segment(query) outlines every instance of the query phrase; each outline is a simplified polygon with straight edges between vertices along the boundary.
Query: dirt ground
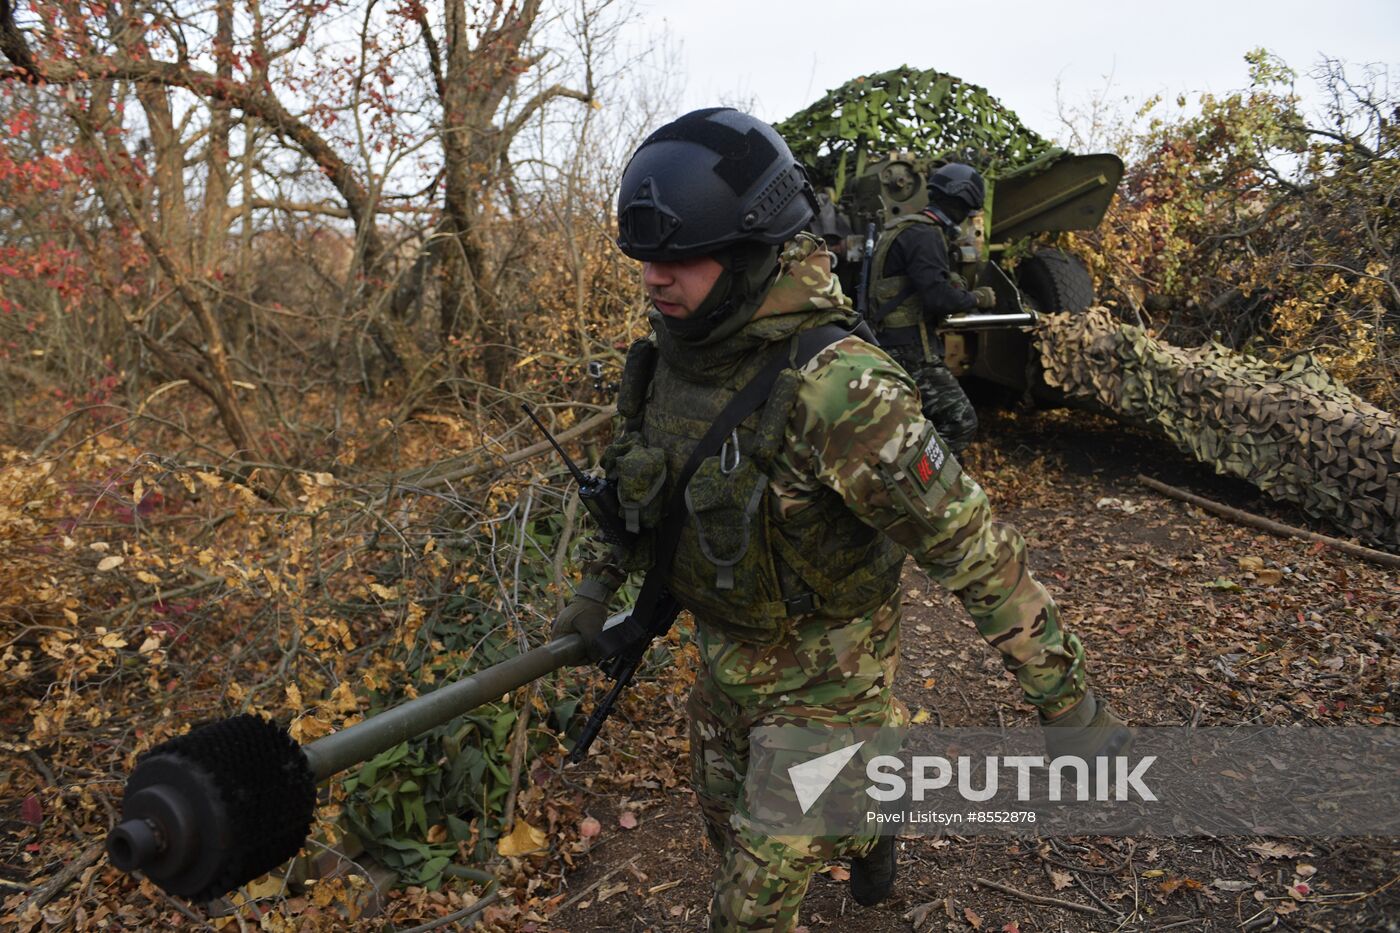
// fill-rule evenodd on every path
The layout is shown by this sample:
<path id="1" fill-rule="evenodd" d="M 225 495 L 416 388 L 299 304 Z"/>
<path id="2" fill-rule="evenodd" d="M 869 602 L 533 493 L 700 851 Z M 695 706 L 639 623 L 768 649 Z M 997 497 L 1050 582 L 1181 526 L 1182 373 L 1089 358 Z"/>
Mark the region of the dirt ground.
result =
<path id="1" fill-rule="evenodd" d="M 1400 668 L 1395 655 L 1400 584 L 1393 571 L 1301 541 L 1277 538 L 1219 519 L 1150 491 L 1135 481 L 1140 473 L 1290 524 L 1310 525 L 1299 512 L 1272 504 L 1246 484 L 1217 477 L 1158 440 L 1101 419 L 1062 413 L 990 415 L 967 461 L 1002 518 L 1019 526 L 1031 546 L 1034 569 L 1060 599 L 1066 620 L 1088 645 L 1095 689 L 1132 723 L 1156 725 L 1286 724 L 1395 726 L 1400 707 Z M 893 898 L 876 908 L 860 909 L 849 898 L 844 867 L 832 866 L 813 881 L 800 918 L 806 930 L 908 931 L 913 930 L 1400 930 L 1400 839 L 1122 838 L 1008 839 L 951 836 L 901 838 L 899 876 Z M 693 795 L 684 787 L 683 700 L 664 691 L 650 697 L 629 725 L 641 742 L 633 760 L 588 773 L 592 760 L 567 779 L 583 814 L 599 823 L 551 891 L 537 890 L 539 908 L 524 928 L 545 931 L 703 930 L 716 855 L 707 848 Z M 910 564 L 905 575 L 906 611 L 898 694 L 912 711 L 926 710 L 950 727 L 1033 720 L 993 651 L 980 641 L 959 606 Z M 604 737 L 609 744 L 629 742 L 626 725 Z"/>
<path id="2" fill-rule="evenodd" d="M 1073 412 L 986 415 L 981 440 L 965 459 L 1003 519 L 1016 524 L 1029 542 L 1033 568 L 1060 600 L 1066 624 L 1084 638 L 1095 690 L 1132 723 L 1147 725 L 1301 724 L 1395 727 L 1400 713 L 1400 660 L 1396 656 L 1400 574 L 1298 539 L 1277 538 L 1212 516 L 1140 486 L 1139 473 L 1292 525 L 1309 525 L 1304 515 L 1266 500 L 1249 485 L 1220 478 L 1151 436 Z M 832 864 L 812 881 L 800 918 L 805 930 L 889 931 L 1400 930 L 1400 838 L 1005 838 L 947 835 L 902 838 L 896 892 L 878 908 L 860 908 L 849 899 L 846 867 Z M 480 927 L 498 933 L 561 933 L 705 929 L 715 853 L 706 847 L 697 807 L 689 789 L 684 698 L 693 670 L 693 647 L 657 676 L 636 684 L 582 766 L 562 766 L 557 753 L 536 764 L 515 812 L 547 842 L 533 855 L 492 860 L 501 889 Z M 994 651 L 978 638 L 960 605 L 908 565 L 898 694 L 910 709 L 948 727 L 1035 722 Z M 186 928 L 343 929 L 345 918 L 305 908 L 307 895 L 271 895 L 282 921 L 203 916 L 145 883 L 121 902 L 111 928 Z M 356 922 L 354 929 L 445 929 L 467 890 L 465 883 L 452 896 L 410 888 L 392 893 L 386 914 Z M 50 905 L 55 918 L 77 918 L 93 887 L 122 884 L 115 871 L 97 866 L 86 872 L 69 900 Z M 33 829 L 14 820 L 5 823 L 0 865 L 15 864 Z"/>

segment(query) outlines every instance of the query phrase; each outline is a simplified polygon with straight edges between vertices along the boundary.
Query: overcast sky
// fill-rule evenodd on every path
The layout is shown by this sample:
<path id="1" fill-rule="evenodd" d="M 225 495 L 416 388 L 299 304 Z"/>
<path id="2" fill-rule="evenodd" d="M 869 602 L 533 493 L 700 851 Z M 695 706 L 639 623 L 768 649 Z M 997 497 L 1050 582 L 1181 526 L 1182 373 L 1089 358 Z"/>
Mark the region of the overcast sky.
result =
<path id="1" fill-rule="evenodd" d="M 639 0 L 638 6 L 653 27 L 663 19 L 677 44 L 684 75 L 680 93 L 682 110 L 718 103 L 751 104 L 757 117 L 780 121 L 855 76 L 904 65 L 941 70 L 988 89 L 1035 131 L 1057 136 L 1056 83 L 1065 102 L 1080 106 L 1111 83 L 1111 95 L 1140 101 L 1157 92 L 1173 98 L 1181 91 L 1229 91 L 1247 85 L 1246 50 L 1264 45 L 1303 75 L 1325 54 L 1355 63 L 1377 62 L 1392 65 L 1392 81 L 1400 81 L 1400 0 L 1215 0 L 1174 0 L 1166 3 L 1090 0 L 925 0 L 811 0 L 803 4 L 773 0 Z M 1300 79 L 1299 90 L 1312 90 L 1309 82 Z"/>

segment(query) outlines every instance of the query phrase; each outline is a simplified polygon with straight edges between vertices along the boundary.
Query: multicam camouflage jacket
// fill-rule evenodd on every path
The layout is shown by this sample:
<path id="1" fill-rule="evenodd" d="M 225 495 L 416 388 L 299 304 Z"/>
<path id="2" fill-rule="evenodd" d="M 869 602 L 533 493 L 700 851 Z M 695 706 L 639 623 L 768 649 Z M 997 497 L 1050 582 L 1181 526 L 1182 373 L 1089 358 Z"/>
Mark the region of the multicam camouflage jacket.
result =
<path id="1" fill-rule="evenodd" d="M 960 598 L 983 637 L 999 650 L 1030 700 L 1050 716 L 1078 702 L 1083 690 L 1082 652 L 1075 637 L 1062 633 L 1054 600 L 1028 571 L 1024 541 L 1013 527 L 993 521 L 984 491 L 962 469 L 920 411 L 919 397 L 908 375 L 877 347 L 853 335 L 829 345 L 800 369 L 784 373 L 764 408 L 749 418 L 720 453 L 704 461 L 685 491 L 689 515 L 669 580 L 674 594 L 696 617 L 702 654 L 712 680 L 749 698 L 847 696 L 890 687 L 897 658 L 898 612 L 878 611 L 894 597 L 904 554 Z M 604 456 L 604 467 L 617 480 L 624 514 L 643 534 L 657 523 L 673 477 L 728 400 L 774 352 L 803 330 L 828 323 L 855 324 L 851 308 L 831 270 L 831 256 L 804 235 L 783 250 L 781 274 L 747 326 L 713 347 L 677 346 L 658 323 L 648 347 L 633 347 L 619 400 L 626 430 Z M 650 555 L 644 543 L 629 559 L 629 570 L 646 570 Z"/>

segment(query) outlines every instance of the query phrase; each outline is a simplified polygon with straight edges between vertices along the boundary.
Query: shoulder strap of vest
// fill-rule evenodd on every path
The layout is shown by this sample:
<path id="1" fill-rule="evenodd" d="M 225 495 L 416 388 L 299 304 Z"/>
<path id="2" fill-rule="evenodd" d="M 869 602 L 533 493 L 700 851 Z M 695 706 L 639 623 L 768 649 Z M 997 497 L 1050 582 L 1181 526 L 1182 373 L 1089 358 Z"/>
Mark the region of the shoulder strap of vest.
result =
<path id="1" fill-rule="evenodd" d="M 881 241 L 877 249 L 874 263 L 875 269 L 868 287 L 873 290 L 875 283 L 884 276 L 885 262 L 895 240 L 908 227 L 917 224 L 924 224 L 940 227 L 939 223 L 921 212 L 899 216 L 887 224 Z M 897 294 L 873 309 L 867 318 L 873 326 L 878 327 L 885 317 L 896 308 L 916 293 L 917 289 L 912 283 L 907 285 Z M 871 306 L 867 297 L 867 307 Z"/>
<path id="2" fill-rule="evenodd" d="M 786 369 L 803 367 L 820 352 L 837 341 L 853 334 L 875 343 L 869 328 L 862 322 L 850 330 L 835 324 L 820 325 L 799 333 L 794 341 L 776 351 L 766 365 L 734 395 L 693 450 L 679 474 L 655 536 L 655 562 L 644 581 L 633 609 L 625 621 L 605 629 L 596 641 L 599 654 L 604 657 L 615 654 L 642 638 L 651 638 L 666 633 L 680 608 L 669 594 L 667 583 L 687 513 L 684 504 L 685 489 L 702 461 L 719 450 L 725 439 L 751 414 L 761 408 L 770 396 L 778 376 Z"/>
<path id="3" fill-rule="evenodd" d="M 639 338 L 632 343 L 627 353 L 617 397 L 617 411 L 623 416 L 627 429 L 634 430 L 639 426 L 648 388 L 654 375 L 658 350 L 653 342 L 645 338 Z"/>
<path id="4" fill-rule="evenodd" d="M 841 339 L 854 334 L 868 340 L 869 329 L 861 323 L 850 329 L 834 324 L 823 325 L 800 332 L 784 352 L 780 349 L 759 372 L 734 395 L 693 450 L 678 478 L 661 527 L 663 532 L 658 539 L 666 538 L 667 525 L 676 525 L 675 540 L 679 540 L 679 528 L 687 511 L 683 508 L 684 489 L 702 461 L 717 452 L 724 441 L 748 416 L 763 406 L 772 393 L 773 386 L 782 371 L 789 368 L 801 369 L 822 350 Z M 675 550 L 673 545 L 669 553 L 658 547 L 658 563 L 668 566 Z"/>

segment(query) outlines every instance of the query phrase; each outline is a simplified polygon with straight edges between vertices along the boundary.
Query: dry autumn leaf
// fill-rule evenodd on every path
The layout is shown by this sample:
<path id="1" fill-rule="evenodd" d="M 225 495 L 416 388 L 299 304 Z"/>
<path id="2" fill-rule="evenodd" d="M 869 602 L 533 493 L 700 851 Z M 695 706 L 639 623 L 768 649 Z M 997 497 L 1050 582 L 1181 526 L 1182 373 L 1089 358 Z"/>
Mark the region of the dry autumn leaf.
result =
<path id="1" fill-rule="evenodd" d="M 342 681 L 334 690 L 330 698 L 330 704 L 335 711 L 342 714 L 358 712 L 359 708 L 359 700 L 347 681 Z"/>
<path id="2" fill-rule="evenodd" d="M 1159 889 L 1165 894 L 1170 894 L 1178 890 L 1184 890 L 1188 891 L 1199 890 L 1204 886 L 1199 882 L 1190 878 L 1173 878 L 1162 881 L 1159 885 Z"/>
<path id="3" fill-rule="evenodd" d="M 620 882 L 603 888 L 599 893 L 596 899 L 598 903 L 602 903 L 614 896 L 628 890 L 628 884 L 625 882 Z"/>
<path id="4" fill-rule="evenodd" d="M 249 883 L 245 889 L 249 897 L 254 900 L 265 898 L 277 897 L 283 893 L 284 887 L 282 878 L 277 875 L 271 875 Z"/>
<path id="5" fill-rule="evenodd" d="M 1255 883 L 1250 881 L 1242 881 L 1219 879 L 1212 880 L 1211 886 L 1219 890 L 1234 893 L 1242 892 L 1255 887 Z"/>
<path id="6" fill-rule="evenodd" d="M 40 826 L 43 822 L 43 809 L 41 800 L 36 794 L 29 794 L 22 803 L 20 810 L 21 820 L 33 826 Z"/>
<path id="7" fill-rule="evenodd" d="M 98 572 L 108 572 L 122 565 L 125 561 L 125 557 L 118 555 L 111 555 L 104 558 L 98 563 L 96 568 Z"/>
<path id="8" fill-rule="evenodd" d="M 498 855 L 516 857 L 543 850 L 546 846 L 546 836 L 544 832 L 532 826 L 523 819 L 517 819 L 510 834 L 499 839 L 497 845 Z"/>
<path id="9" fill-rule="evenodd" d="M 1301 850 L 1284 843 L 1272 842 L 1250 843 L 1245 848 L 1271 859 L 1292 859 L 1304 854 Z"/>

